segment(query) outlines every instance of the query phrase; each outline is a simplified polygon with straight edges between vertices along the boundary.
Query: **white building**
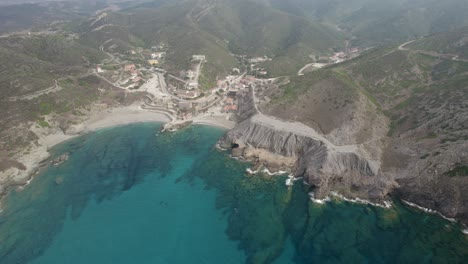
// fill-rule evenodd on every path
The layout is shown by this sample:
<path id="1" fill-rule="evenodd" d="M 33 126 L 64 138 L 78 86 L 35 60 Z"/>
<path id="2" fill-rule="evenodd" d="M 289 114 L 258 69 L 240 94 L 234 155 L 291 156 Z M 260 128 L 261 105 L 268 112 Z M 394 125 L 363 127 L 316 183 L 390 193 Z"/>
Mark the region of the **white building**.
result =
<path id="1" fill-rule="evenodd" d="M 198 82 L 194 81 L 192 81 L 187 84 L 188 89 L 197 89 L 198 87 Z"/>
<path id="2" fill-rule="evenodd" d="M 152 59 L 159 59 L 163 58 L 163 56 L 167 53 L 163 52 L 155 52 L 157 53 L 152 53 L 151 56 Z"/>

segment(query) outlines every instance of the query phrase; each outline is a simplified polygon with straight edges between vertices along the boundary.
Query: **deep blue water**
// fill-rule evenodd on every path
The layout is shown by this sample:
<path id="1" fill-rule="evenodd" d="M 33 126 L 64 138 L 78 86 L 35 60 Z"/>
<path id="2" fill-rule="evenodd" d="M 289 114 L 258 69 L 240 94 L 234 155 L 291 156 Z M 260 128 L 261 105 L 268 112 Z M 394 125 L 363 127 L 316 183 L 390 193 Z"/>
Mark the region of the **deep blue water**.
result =
<path id="1" fill-rule="evenodd" d="M 285 177 L 251 176 L 244 174 L 248 164 L 231 159 L 228 155 L 215 149 L 214 145 L 224 131 L 215 128 L 196 126 L 171 134 L 156 134 L 161 125 L 148 123 L 132 125 L 102 130 L 67 142 L 56 147 L 53 151 L 54 157 L 69 151 L 70 159 L 57 167 L 51 166 L 43 169 L 33 182 L 20 192 L 12 192 L 8 197 L 5 210 L 0 216 L 0 263 L 34 263 L 39 264 L 62 263 L 250 263 L 465 263 L 468 259 L 468 239 L 460 231 L 460 227 L 437 217 L 419 212 L 396 203 L 391 210 L 336 201 L 323 205 L 313 204 L 308 197 L 308 187 L 298 184 L 289 189 L 284 185 Z"/>

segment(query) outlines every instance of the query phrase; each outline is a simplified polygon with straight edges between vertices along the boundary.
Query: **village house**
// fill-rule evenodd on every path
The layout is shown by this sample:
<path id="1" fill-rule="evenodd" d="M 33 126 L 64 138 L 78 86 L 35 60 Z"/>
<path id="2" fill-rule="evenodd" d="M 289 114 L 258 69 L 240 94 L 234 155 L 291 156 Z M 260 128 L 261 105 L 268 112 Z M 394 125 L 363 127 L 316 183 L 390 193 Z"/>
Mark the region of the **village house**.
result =
<path id="1" fill-rule="evenodd" d="M 147 61 L 150 65 L 154 65 L 152 66 L 159 64 L 159 61 L 156 59 L 151 59 Z"/>
<path id="2" fill-rule="evenodd" d="M 162 59 L 163 57 L 164 55 L 165 57 L 166 52 L 155 52 L 157 53 L 152 53 L 151 55 L 151 59 Z"/>
<path id="3" fill-rule="evenodd" d="M 188 81 L 187 88 L 190 89 L 197 89 L 198 87 L 198 82 L 194 81 L 190 81 L 189 83 Z"/>
<path id="4" fill-rule="evenodd" d="M 237 106 L 233 104 L 234 105 L 225 105 L 223 108 L 223 112 L 228 113 L 234 112 L 237 111 Z"/>

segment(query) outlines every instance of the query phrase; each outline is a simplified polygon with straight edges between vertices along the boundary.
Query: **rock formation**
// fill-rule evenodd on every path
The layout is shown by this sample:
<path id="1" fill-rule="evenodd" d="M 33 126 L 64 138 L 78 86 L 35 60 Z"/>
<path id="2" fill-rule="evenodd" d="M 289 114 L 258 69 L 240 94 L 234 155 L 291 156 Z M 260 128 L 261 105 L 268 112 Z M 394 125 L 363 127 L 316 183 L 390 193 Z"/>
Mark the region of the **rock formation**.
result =
<path id="1" fill-rule="evenodd" d="M 242 103 L 237 117 L 240 122 L 234 129 L 227 132 L 220 142 L 222 147 L 233 149 L 232 153 L 236 156 L 242 156 L 254 162 L 255 166 L 265 165 L 270 170 L 280 169 L 277 162 L 283 157 L 288 158 L 286 162 L 279 162 L 298 178 L 302 177 L 306 183 L 314 187 L 315 198 L 322 198 L 326 196 L 333 190 L 337 190 L 341 193 L 348 196 L 376 200 L 384 199 L 396 185 L 394 180 L 386 177 L 381 172 L 379 158 L 372 159 L 363 146 L 355 145 L 335 145 L 312 128 L 298 122 L 290 122 L 267 116 L 256 112 L 254 107 L 252 97 L 247 94 L 240 94 L 238 99 Z M 274 154 L 269 157 L 260 154 L 252 155 L 253 152 L 260 153 L 264 151 Z"/>

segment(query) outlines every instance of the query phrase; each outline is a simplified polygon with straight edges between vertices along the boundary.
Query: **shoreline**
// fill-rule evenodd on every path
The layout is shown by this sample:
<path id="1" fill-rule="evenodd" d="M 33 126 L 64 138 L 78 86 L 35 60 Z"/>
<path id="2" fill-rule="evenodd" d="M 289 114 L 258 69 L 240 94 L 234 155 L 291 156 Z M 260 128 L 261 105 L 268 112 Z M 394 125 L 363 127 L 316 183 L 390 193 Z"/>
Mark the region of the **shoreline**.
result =
<path id="1" fill-rule="evenodd" d="M 166 114 L 159 112 L 144 109 L 135 104 L 129 106 L 112 108 L 106 109 L 96 114 L 92 114 L 85 120 L 81 123 L 77 125 L 73 133 L 65 134 L 61 130 L 57 130 L 51 133 L 43 133 L 31 129 L 39 138 L 40 143 L 30 154 L 21 156 L 34 156 L 34 162 L 27 165 L 27 169 L 18 173 L 17 177 L 13 177 L 11 184 L 5 186 L 4 192 L 0 194 L 0 215 L 3 211 L 4 207 L 4 201 L 11 190 L 21 190 L 33 181 L 46 160 L 50 158 L 49 150 L 57 145 L 74 138 L 103 129 L 117 127 L 132 124 L 151 122 L 158 122 L 164 124 L 172 121 Z M 223 116 L 200 115 L 194 118 L 192 124 L 195 125 L 201 125 L 214 127 L 226 130 L 232 129 L 236 123 L 227 119 Z M 361 199 L 347 199 L 333 191 L 332 196 L 350 202 L 367 205 L 372 205 L 387 209 L 391 207 L 391 203 L 377 204 Z M 454 219 L 447 217 L 436 211 L 422 207 L 407 201 L 401 200 L 406 205 L 430 214 L 436 215 L 450 222 L 459 222 Z M 331 200 L 328 196 L 324 200 L 310 199 L 314 202 L 322 204 Z M 460 223 L 463 234 L 468 235 L 468 228 Z M 271 173 L 267 168 L 261 171 L 275 176 L 278 173 Z M 248 168 L 247 172 L 251 174 L 259 173 Z M 281 171 L 281 174 L 288 173 L 285 171 Z"/>
<path id="2" fill-rule="evenodd" d="M 39 144 L 25 154 L 25 153 L 20 154 L 18 160 L 25 165 L 26 169 L 22 171 L 14 167 L 0 173 L 0 178 L 7 179 L 0 186 L 3 185 L 3 190 L 0 194 L 0 214 L 3 210 L 4 200 L 10 191 L 16 189 L 20 190 L 32 182 L 46 160 L 50 158 L 50 150 L 57 145 L 74 138 L 103 129 L 133 124 L 142 123 L 158 122 L 164 124 L 172 121 L 167 114 L 161 112 L 142 109 L 138 103 L 133 105 L 113 108 L 108 108 L 101 111 L 96 111 L 88 116 L 84 121 L 76 125 L 72 126 L 69 133 L 65 133 L 61 130 L 56 128 L 52 129 L 43 129 L 33 125 L 29 130 L 37 135 Z M 227 120 L 222 116 L 199 116 L 193 120 L 193 125 L 203 125 L 228 130 L 234 127 L 235 122 Z"/>
<path id="3" fill-rule="evenodd" d="M 311 202 L 322 205 L 326 204 L 327 202 L 331 202 L 333 198 L 338 200 L 360 205 L 367 205 L 377 207 L 384 209 L 390 209 L 394 206 L 392 200 L 384 200 L 380 203 L 371 201 L 357 197 L 353 198 L 348 198 L 342 195 L 335 191 L 331 191 L 329 196 L 328 195 L 322 199 L 316 199 L 313 191 L 312 191 L 308 193 Z M 454 218 L 450 218 L 435 210 L 427 208 L 420 206 L 415 203 L 410 202 L 403 199 L 398 199 L 403 205 L 428 214 L 433 215 L 451 223 L 459 225 L 461 231 L 464 235 L 468 236 L 468 227 L 461 222 Z M 247 168 L 245 172 L 251 175 L 255 175 L 261 172 L 266 173 L 271 176 L 274 175 L 284 175 L 289 173 L 281 170 L 276 172 L 271 172 L 266 168 L 255 170 L 250 169 L 252 168 Z M 285 184 L 288 188 L 293 186 L 294 182 L 302 179 L 302 177 L 298 178 L 294 178 L 293 174 L 289 174 Z M 232 158 L 238 160 L 250 162 L 245 159 L 237 157 L 229 156 Z M 218 146 L 216 146 L 222 150 L 226 150 Z M 303 184 L 308 185 L 304 181 Z"/>
<path id="4" fill-rule="evenodd" d="M 139 123 L 154 122 L 169 123 L 171 120 L 166 114 L 144 109 L 139 106 L 133 105 L 131 106 L 114 108 L 97 115 L 92 116 L 87 120 L 80 124 L 77 132 L 69 135 L 62 133 L 53 133 L 46 135 L 38 135 L 45 146 L 49 149 L 70 139 L 100 130 L 100 129 L 116 127 L 126 125 Z M 215 127 L 227 130 L 231 129 L 235 126 L 235 122 L 227 120 L 221 116 L 201 116 L 193 119 L 193 124 Z"/>
<path id="5" fill-rule="evenodd" d="M 62 132 L 45 135 L 38 135 L 43 144 L 49 149 L 70 139 L 94 132 L 101 129 L 114 127 L 138 123 L 153 122 L 159 122 L 166 123 L 171 121 L 166 115 L 158 112 L 154 112 L 142 109 L 138 106 L 133 105 L 126 107 L 120 107 L 106 110 L 96 115 L 91 116 L 75 128 L 77 131 L 71 134 L 65 134 Z"/>

